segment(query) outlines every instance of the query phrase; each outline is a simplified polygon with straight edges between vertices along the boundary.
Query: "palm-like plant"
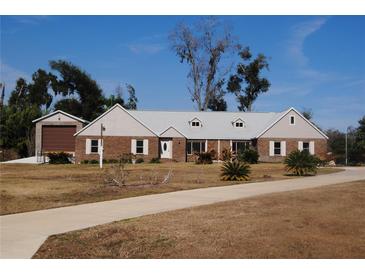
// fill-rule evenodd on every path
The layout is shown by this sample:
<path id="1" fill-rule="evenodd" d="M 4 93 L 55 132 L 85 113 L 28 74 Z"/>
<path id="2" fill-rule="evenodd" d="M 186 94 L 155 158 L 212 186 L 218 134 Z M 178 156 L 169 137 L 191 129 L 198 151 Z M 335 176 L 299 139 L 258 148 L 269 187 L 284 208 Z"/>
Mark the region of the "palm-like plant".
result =
<path id="1" fill-rule="evenodd" d="M 302 176 L 307 175 L 311 173 L 316 174 L 319 161 L 318 157 L 312 155 L 307 151 L 301 151 L 297 150 L 292 152 L 286 157 L 286 158 L 284 162 L 286 165 L 286 169 L 294 174 L 298 176 Z"/>
<path id="2" fill-rule="evenodd" d="M 249 164 L 235 160 L 236 161 L 225 161 L 221 169 L 221 179 L 225 181 L 239 181 L 248 180 L 250 172 L 251 172 Z"/>

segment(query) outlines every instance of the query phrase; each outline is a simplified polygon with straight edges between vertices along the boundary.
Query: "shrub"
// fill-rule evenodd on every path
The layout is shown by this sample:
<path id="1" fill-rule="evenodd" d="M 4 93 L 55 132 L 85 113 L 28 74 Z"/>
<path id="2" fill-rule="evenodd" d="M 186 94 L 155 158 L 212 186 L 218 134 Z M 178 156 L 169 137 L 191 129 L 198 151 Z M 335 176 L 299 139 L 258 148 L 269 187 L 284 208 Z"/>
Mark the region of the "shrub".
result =
<path id="1" fill-rule="evenodd" d="M 201 152 L 203 153 L 199 153 L 195 156 L 197 156 L 195 160 L 195 163 L 198 164 L 212 164 L 213 161 L 212 160 L 213 156 L 212 158 L 212 153 L 210 152 Z"/>
<path id="2" fill-rule="evenodd" d="M 221 158 L 221 160 L 226 161 L 230 161 L 232 159 L 232 155 L 231 151 L 226 148 L 225 147 L 222 151 Z"/>
<path id="3" fill-rule="evenodd" d="M 251 172 L 249 164 L 235 160 L 236 161 L 225 161 L 221 169 L 221 179 L 225 181 L 239 181 L 248 180 L 250 172 Z"/>
<path id="4" fill-rule="evenodd" d="M 131 153 L 127 153 L 123 154 L 120 158 L 120 162 L 123 163 L 132 163 L 132 160 L 134 155 Z"/>
<path id="5" fill-rule="evenodd" d="M 87 160 L 83 160 L 82 159 L 81 164 L 88 164 L 89 162 L 89 160 L 85 159 Z"/>
<path id="6" fill-rule="evenodd" d="M 71 162 L 72 155 L 64 152 L 56 152 L 54 153 L 48 153 L 47 155 L 49 159 L 49 164 L 70 164 Z"/>
<path id="7" fill-rule="evenodd" d="M 137 165 L 139 163 L 143 163 L 144 161 L 144 159 L 142 158 L 137 158 L 136 161 Z"/>
<path id="8" fill-rule="evenodd" d="M 92 159 L 94 160 L 90 160 L 89 163 L 90 164 L 97 164 L 100 162 L 98 160 Z"/>
<path id="9" fill-rule="evenodd" d="M 114 164 L 109 168 L 104 170 L 104 182 L 109 185 L 111 186 L 124 187 L 126 186 L 129 173 L 125 168 L 125 164 L 121 162 Z"/>
<path id="10" fill-rule="evenodd" d="M 160 159 L 158 158 L 153 158 L 148 162 L 153 163 L 160 163 Z"/>
<path id="11" fill-rule="evenodd" d="M 114 164 L 119 162 L 119 160 L 115 159 L 109 159 L 108 162 L 110 164 Z"/>
<path id="12" fill-rule="evenodd" d="M 286 169 L 294 174 L 298 176 L 302 176 L 307 175 L 311 173 L 316 175 L 317 170 L 317 166 L 320 162 L 319 158 L 315 156 L 310 154 L 308 151 L 303 151 L 296 150 L 292 152 L 285 158 L 284 162 L 286 165 Z"/>
<path id="13" fill-rule="evenodd" d="M 256 150 L 250 149 L 246 149 L 246 150 L 239 152 L 237 156 L 237 160 L 249 163 L 250 164 L 257 164 L 259 156 Z"/>

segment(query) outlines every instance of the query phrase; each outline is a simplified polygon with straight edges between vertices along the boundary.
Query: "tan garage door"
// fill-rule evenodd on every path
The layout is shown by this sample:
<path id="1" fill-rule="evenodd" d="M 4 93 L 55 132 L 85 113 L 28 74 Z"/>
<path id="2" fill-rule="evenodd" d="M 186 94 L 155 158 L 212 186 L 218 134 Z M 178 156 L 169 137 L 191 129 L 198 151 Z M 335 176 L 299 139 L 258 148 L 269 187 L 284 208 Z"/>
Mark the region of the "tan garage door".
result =
<path id="1" fill-rule="evenodd" d="M 51 151 L 64 151 L 71 152 L 75 151 L 75 137 L 73 136 L 76 132 L 76 126 L 58 126 L 42 126 L 42 152 Z"/>

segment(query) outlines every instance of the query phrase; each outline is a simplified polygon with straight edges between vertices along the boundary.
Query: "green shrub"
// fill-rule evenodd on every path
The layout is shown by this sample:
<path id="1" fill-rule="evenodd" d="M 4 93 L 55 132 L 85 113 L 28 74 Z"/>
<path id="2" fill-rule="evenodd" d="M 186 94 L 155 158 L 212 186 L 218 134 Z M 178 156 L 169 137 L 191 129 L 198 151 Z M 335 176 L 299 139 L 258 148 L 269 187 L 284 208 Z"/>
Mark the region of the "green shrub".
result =
<path id="1" fill-rule="evenodd" d="M 248 180 L 249 176 L 251 172 L 249 164 L 235 160 L 236 161 L 225 161 L 222 166 L 221 171 L 221 179 L 225 181 L 239 181 Z"/>
<path id="2" fill-rule="evenodd" d="M 256 150 L 251 149 L 247 149 L 243 151 L 238 152 L 237 159 L 239 161 L 246 162 L 250 164 L 257 164 L 259 156 Z"/>
<path id="3" fill-rule="evenodd" d="M 115 159 L 109 159 L 108 162 L 110 164 L 114 164 L 119 162 L 119 160 Z"/>
<path id="4" fill-rule="evenodd" d="M 160 163 L 160 159 L 158 158 L 153 158 L 148 162 L 151 163 Z"/>
<path id="5" fill-rule="evenodd" d="M 313 155 L 312 155 L 307 151 L 303 150 L 303 151 L 296 150 L 292 152 L 285 158 L 284 162 L 286 166 L 287 171 L 291 172 L 296 175 L 298 176 L 302 176 L 310 174 L 316 174 L 317 170 L 317 167 L 320 162 L 319 158 Z"/>
<path id="6" fill-rule="evenodd" d="M 89 160 L 85 159 L 87 160 L 83 160 L 82 159 L 81 164 L 89 164 Z"/>
<path id="7" fill-rule="evenodd" d="M 213 161 L 212 160 L 213 156 L 211 152 L 201 152 L 203 153 L 198 153 L 196 156 L 195 163 L 198 164 L 212 164 Z"/>
<path id="8" fill-rule="evenodd" d="M 98 160 L 92 159 L 94 160 L 90 160 L 89 163 L 90 164 L 97 164 L 100 162 Z"/>
<path id="9" fill-rule="evenodd" d="M 49 164 L 70 164 L 71 162 L 72 155 L 68 153 L 62 152 L 57 152 L 53 153 L 48 153 L 47 155 L 49 159 Z"/>
<path id="10" fill-rule="evenodd" d="M 143 163 L 144 161 L 144 159 L 142 158 L 137 158 L 136 161 L 137 165 L 139 163 Z"/>

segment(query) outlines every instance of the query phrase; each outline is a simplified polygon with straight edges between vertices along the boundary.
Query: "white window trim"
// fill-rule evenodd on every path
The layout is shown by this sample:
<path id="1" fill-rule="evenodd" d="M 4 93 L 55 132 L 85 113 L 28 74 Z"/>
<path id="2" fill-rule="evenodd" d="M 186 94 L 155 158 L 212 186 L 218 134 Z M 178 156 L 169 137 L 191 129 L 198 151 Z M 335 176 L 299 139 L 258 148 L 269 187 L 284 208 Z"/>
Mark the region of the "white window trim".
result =
<path id="1" fill-rule="evenodd" d="M 280 144 L 281 148 L 280 146 L 281 153 L 281 156 L 286 156 L 286 141 L 281 141 Z"/>
<path id="2" fill-rule="evenodd" d="M 295 115 L 290 115 L 289 118 L 289 125 L 295 125 L 296 123 Z M 291 123 L 292 118 L 294 118 L 293 121 L 294 119 L 294 123 Z"/>
<path id="3" fill-rule="evenodd" d="M 274 149 L 274 141 L 270 141 L 269 144 L 269 156 L 275 156 Z"/>
<path id="4" fill-rule="evenodd" d="M 91 139 L 86 139 L 85 146 L 85 154 L 91 154 Z"/>
<path id="5" fill-rule="evenodd" d="M 314 155 L 315 153 L 315 145 L 314 141 L 310 141 L 309 144 L 309 151 L 311 155 Z"/>
<path id="6" fill-rule="evenodd" d="M 143 142 L 143 153 L 144 155 L 148 155 L 149 150 L 148 145 L 149 144 L 148 139 L 144 139 Z"/>

